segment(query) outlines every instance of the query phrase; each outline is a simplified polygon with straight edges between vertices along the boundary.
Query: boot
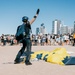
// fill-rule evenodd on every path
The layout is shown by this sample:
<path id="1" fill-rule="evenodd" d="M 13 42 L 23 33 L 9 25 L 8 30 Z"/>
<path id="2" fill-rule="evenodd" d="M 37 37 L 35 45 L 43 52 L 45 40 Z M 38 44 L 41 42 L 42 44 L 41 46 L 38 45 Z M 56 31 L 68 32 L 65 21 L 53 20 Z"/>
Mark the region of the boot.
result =
<path id="1" fill-rule="evenodd" d="M 19 59 L 15 59 L 14 62 L 14 64 L 19 64 L 20 62 L 20 60 Z"/>
<path id="2" fill-rule="evenodd" d="M 27 65 L 31 65 L 33 64 L 29 61 L 25 61 L 25 64 Z"/>

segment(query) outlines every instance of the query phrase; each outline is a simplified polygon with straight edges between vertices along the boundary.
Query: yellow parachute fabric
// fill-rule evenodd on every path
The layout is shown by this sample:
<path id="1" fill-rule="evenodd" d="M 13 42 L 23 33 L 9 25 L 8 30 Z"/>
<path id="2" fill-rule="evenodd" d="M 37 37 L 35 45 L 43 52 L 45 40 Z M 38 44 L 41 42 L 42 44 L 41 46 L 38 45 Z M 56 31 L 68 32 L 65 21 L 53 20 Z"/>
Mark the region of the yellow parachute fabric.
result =
<path id="1" fill-rule="evenodd" d="M 43 54 L 44 50 L 40 50 L 40 51 L 35 52 L 32 54 L 31 55 L 31 59 L 32 59 L 36 58 L 37 54 Z"/>
<path id="2" fill-rule="evenodd" d="M 65 59 L 67 55 L 69 58 L 69 55 L 66 50 L 65 48 L 56 48 L 55 50 L 51 51 L 47 58 L 47 62 L 49 62 L 57 64 L 63 65 L 65 64 L 61 61 L 64 60 L 64 57 Z"/>
<path id="3" fill-rule="evenodd" d="M 48 54 L 50 54 L 50 52 L 48 51 L 41 50 L 36 52 L 35 51 L 32 55 L 31 53 L 31 59 L 32 59 L 36 58 L 38 54 L 42 54 L 41 60 L 42 59 L 43 61 L 44 56 Z"/>
<path id="4" fill-rule="evenodd" d="M 42 54 L 42 56 L 41 59 L 43 60 L 43 59 L 45 57 L 47 60 L 46 61 L 51 63 L 54 63 L 54 64 L 60 64 L 60 65 L 64 65 L 64 63 L 62 61 L 64 60 L 64 58 L 66 58 L 68 56 L 68 57 L 71 56 L 67 52 L 65 48 L 57 48 L 51 51 L 44 51 L 44 50 L 37 51 L 32 54 L 31 54 L 31 59 L 35 59 L 37 57 L 38 54 Z M 47 55 L 47 56 L 46 55 Z M 46 56 L 46 57 L 45 56 Z"/>
<path id="5" fill-rule="evenodd" d="M 44 51 L 41 58 L 43 60 L 46 54 L 47 55 L 49 55 L 50 52 L 48 51 Z M 46 56 L 46 57 L 47 57 L 48 56 Z"/>

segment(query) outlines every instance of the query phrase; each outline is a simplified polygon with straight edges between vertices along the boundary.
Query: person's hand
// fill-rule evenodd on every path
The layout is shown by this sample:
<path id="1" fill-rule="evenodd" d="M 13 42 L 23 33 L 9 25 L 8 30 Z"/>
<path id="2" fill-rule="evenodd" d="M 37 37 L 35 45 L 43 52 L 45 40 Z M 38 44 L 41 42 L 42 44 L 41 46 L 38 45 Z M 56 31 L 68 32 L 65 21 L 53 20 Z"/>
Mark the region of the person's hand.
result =
<path id="1" fill-rule="evenodd" d="M 37 14 L 39 14 L 40 10 L 41 9 L 37 9 L 36 15 Z"/>

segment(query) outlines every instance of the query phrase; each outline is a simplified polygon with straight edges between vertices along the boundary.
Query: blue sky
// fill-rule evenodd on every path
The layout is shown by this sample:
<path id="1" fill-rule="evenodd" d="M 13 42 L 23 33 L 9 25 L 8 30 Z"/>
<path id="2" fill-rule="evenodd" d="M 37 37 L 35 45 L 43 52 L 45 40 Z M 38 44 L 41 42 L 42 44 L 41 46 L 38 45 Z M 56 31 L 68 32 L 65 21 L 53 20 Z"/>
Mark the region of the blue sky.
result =
<path id="1" fill-rule="evenodd" d="M 36 20 L 32 25 L 32 32 L 35 33 L 36 27 L 40 27 L 40 24 L 44 23 L 44 24 L 46 28 L 47 32 L 51 33 L 52 29 L 52 21 L 56 19 L 61 20 L 63 24 L 64 23 L 66 25 L 71 27 L 72 25 L 72 28 L 75 20 L 75 0 L 0 0 L 0 36 L 2 33 L 7 34 L 15 34 L 16 32 L 17 26 L 22 24 L 22 17 L 24 16 L 28 16 L 29 18 L 29 20 L 31 20 L 35 14 L 37 9 L 38 9 L 39 7 L 40 11 L 39 15 Z"/>

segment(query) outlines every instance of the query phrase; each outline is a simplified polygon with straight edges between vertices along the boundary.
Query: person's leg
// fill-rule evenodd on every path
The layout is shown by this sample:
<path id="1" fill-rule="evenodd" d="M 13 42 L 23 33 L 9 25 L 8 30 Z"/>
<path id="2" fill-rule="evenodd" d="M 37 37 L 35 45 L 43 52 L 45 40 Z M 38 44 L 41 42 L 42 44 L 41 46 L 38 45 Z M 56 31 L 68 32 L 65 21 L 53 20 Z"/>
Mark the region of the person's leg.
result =
<path id="1" fill-rule="evenodd" d="M 15 63 L 19 63 L 19 61 L 21 56 L 24 52 L 26 45 L 25 46 L 25 41 L 23 41 L 23 46 L 19 52 L 18 53 L 15 60 Z"/>
<path id="2" fill-rule="evenodd" d="M 74 47 L 75 40 L 73 38 L 73 45 Z"/>
<path id="3" fill-rule="evenodd" d="M 29 39 L 27 39 L 27 45 L 26 56 L 25 64 L 27 65 L 31 65 L 33 63 L 30 62 L 31 52 L 31 40 Z"/>
<path id="4" fill-rule="evenodd" d="M 6 40 L 4 40 L 3 43 L 3 45 L 6 45 Z"/>
<path id="5" fill-rule="evenodd" d="M 75 38 L 74 40 L 74 47 L 75 45 Z"/>

